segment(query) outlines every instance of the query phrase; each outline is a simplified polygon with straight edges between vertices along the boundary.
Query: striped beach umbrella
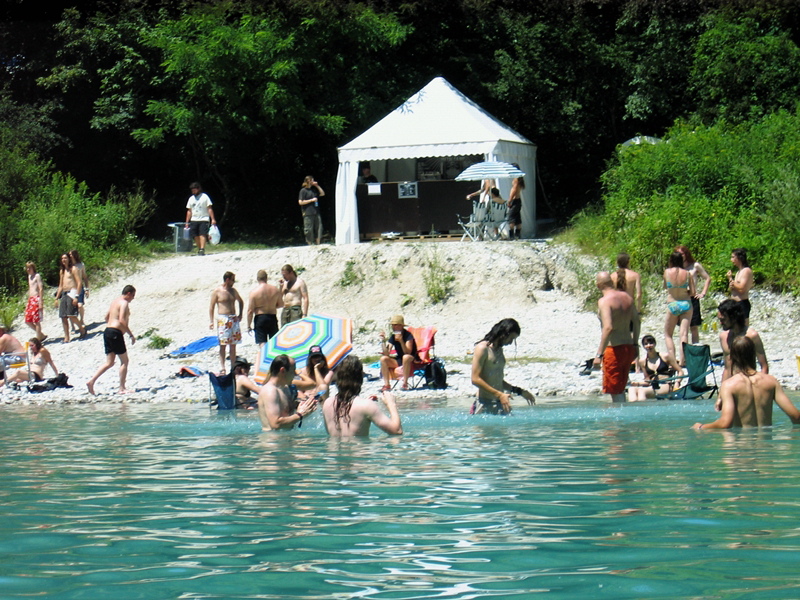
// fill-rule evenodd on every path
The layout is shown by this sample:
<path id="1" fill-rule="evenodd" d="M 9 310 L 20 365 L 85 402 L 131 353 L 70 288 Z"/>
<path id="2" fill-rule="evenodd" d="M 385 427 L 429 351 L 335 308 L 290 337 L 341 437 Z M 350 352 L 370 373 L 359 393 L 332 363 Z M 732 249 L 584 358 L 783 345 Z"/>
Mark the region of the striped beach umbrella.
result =
<path id="1" fill-rule="evenodd" d="M 286 325 L 262 347 L 257 365 L 257 369 L 254 378 L 257 383 L 262 384 L 269 378 L 269 368 L 274 357 L 285 353 L 294 358 L 298 370 L 306 365 L 309 349 L 313 346 L 320 346 L 330 368 L 334 367 L 352 351 L 352 338 L 353 320 L 325 315 L 314 314 Z"/>
<path id="2" fill-rule="evenodd" d="M 475 181 L 489 179 L 500 179 L 524 177 L 525 173 L 518 168 L 511 164 L 503 162 L 491 161 L 486 161 L 471 165 L 455 178 L 458 181 Z"/>

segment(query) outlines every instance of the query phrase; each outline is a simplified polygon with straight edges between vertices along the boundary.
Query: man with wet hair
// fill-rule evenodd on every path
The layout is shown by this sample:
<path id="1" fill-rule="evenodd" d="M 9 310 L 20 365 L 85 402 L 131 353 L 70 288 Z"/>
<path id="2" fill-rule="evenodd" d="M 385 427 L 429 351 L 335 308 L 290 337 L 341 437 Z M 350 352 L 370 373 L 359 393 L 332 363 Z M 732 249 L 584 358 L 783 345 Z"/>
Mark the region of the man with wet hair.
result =
<path id="1" fill-rule="evenodd" d="M 717 316 L 723 329 L 718 336 L 724 357 L 724 367 L 722 381 L 726 380 L 731 375 L 730 352 L 731 343 L 737 338 L 743 336 L 750 338 L 754 345 L 757 360 L 762 373 L 769 373 L 769 368 L 763 344 L 759 334 L 754 328 L 747 326 L 745 318 L 745 312 L 741 302 L 732 299 L 728 299 L 719 304 Z"/>
<path id="2" fill-rule="evenodd" d="M 772 417 L 773 401 L 789 417 L 794 424 L 800 424 L 800 412 L 788 398 L 777 380 L 766 372 L 756 372 L 756 346 L 750 337 L 740 336 L 731 341 L 730 350 L 731 376 L 721 384 L 719 398 L 714 408 L 722 413 L 716 421 L 704 424 L 696 423 L 693 429 L 727 429 L 733 427 L 759 427 L 772 425 Z"/>
<path id="3" fill-rule="evenodd" d="M 295 377 L 296 365 L 294 359 L 284 354 L 274 358 L 270 365 L 270 377 L 261 389 L 258 395 L 258 411 L 263 430 L 268 431 L 282 429 L 291 429 L 296 425 L 301 427 L 303 418 L 314 411 L 317 405 L 316 399 L 312 398 L 297 402 L 297 389 L 291 384 Z"/>

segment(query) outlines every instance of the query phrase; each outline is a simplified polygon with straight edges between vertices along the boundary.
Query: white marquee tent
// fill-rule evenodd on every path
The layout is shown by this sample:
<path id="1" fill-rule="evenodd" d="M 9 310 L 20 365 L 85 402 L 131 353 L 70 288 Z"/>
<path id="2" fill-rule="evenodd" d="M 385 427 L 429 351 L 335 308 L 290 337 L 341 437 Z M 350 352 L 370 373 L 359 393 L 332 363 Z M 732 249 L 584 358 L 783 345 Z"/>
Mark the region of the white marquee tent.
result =
<path id="1" fill-rule="evenodd" d="M 479 155 L 485 160 L 516 163 L 526 175 L 526 187 L 522 195 L 522 237 L 535 237 L 536 208 L 535 195 L 535 168 L 536 146 L 531 142 L 493 117 L 442 78 L 438 76 L 399 107 L 352 141 L 338 149 L 339 161 L 335 198 L 336 216 L 336 244 L 359 243 L 358 209 L 356 197 L 359 161 L 394 161 L 417 158 Z M 507 197 L 511 182 L 502 179 L 499 183 L 502 197 Z"/>

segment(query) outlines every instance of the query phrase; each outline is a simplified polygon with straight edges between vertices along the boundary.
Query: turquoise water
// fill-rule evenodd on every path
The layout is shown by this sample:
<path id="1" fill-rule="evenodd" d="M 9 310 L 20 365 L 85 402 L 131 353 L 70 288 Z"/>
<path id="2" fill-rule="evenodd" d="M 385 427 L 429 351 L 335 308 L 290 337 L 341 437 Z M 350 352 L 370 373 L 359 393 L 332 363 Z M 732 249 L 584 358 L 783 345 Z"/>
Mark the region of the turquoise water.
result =
<path id="1" fill-rule="evenodd" d="M 262 433 L 254 414 L 219 414 L 199 405 L 137 406 L 3 407 L 0 413 L 0 598 L 74 599 L 249 598 L 526 598 L 541 594 L 564 598 L 800 598 L 800 432 L 780 413 L 773 429 L 702 434 L 688 429 L 692 422 L 714 418 L 708 403 L 660 403 L 614 406 L 595 400 L 574 400 L 518 410 L 511 417 L 469 416 L 444 402 L 419 408 L 401 404 L 406 435 L 393 439 L 377 433 L 367 440 L 328 440 L 317 415 L 292 432 Z"/>

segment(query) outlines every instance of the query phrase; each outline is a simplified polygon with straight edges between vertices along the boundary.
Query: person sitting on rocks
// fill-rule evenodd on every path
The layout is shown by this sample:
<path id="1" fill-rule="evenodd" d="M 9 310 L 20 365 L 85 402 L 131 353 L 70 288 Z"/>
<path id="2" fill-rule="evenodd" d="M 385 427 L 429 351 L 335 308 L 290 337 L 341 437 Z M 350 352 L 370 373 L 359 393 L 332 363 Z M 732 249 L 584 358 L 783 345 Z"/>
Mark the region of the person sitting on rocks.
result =
<path id="1" fill-rule="evenodd" d="M 30 366 L 30 371 L 26 369 L 18 369 L 12 376 L 7 379 L 9 383 L 14 382 L 19 383 L 32 381 L 39 382 L 44 381 L 44 372 L 47 365 L 50 365 L 55 375 L 60 374 L 49 351 L 43 346 L 42 341 L 35 337 L 29 339 L 29 351 L 31 355 Z"/>

